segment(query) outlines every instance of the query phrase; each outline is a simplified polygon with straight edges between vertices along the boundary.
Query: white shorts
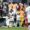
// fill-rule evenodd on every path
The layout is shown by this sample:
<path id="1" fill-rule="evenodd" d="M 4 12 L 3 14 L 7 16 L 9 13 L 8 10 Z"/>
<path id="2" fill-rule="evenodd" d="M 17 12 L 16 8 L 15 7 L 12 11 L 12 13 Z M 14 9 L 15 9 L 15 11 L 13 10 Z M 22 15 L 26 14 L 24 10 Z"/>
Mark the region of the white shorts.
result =
<path id="1" fill-rule="evenodd" d="M 28 23 L 30 23 L 30 15 L 27 16 L 28 19 Z"/>
<path id="2" fill-rule="evenodd" d="M 6 24 L 8 27 L 9 23 L 9 20 L 10 19 L 6 20 Z"/>

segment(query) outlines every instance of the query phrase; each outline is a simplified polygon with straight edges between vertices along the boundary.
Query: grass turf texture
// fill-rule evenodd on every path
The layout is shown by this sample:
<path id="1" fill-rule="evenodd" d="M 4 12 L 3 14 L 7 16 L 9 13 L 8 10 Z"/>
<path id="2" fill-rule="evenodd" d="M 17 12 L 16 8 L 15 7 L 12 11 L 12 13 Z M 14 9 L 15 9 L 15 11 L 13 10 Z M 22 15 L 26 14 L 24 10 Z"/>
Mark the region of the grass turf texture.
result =
<path id="1" fill-rule="evenodd" d="M 0 30 L 27 30 L 29 29 L 25 28 L 20 27 L 22 28 L 18 27 L 13 27 L 11 28 L 0 28 Z"/>

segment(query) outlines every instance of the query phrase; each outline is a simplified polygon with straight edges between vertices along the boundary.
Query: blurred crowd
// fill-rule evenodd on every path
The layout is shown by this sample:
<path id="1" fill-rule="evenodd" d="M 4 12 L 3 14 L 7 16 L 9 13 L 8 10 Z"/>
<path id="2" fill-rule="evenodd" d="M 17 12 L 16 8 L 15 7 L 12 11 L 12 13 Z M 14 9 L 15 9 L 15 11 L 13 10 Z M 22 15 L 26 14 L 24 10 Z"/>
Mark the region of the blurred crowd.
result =
<path id="1" fill-rule="evenodd" d="M 26 16 L 27 16 L 25 11 L 28 5 L 24 3 L 25 4 L 21 3 L 3 3 L 2 6 L 0 4 L 0 16 L 3 16 L 1 17 L 6 18 L 6 25 L 9 26 L 7 25 L 12 26 L 19 26 L 17 27 L 22 26 L 26 26 L 24 25 L 28 26 L 28 21 Z"/>

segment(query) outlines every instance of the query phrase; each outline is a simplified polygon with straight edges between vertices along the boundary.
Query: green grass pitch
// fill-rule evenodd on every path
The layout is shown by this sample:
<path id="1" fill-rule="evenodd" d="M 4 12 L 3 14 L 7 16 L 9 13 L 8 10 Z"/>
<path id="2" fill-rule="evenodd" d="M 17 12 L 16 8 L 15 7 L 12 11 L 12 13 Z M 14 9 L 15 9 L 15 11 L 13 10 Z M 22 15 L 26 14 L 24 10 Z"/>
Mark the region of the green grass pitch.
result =
<path id="1" fill-rule="evenodd" d="M 25 28 L 20 27 L 22 28 L 18 27 L 13 27 L 11 28 L 0 28 L 0 30 L 27 30 L 29 29 Z"/>

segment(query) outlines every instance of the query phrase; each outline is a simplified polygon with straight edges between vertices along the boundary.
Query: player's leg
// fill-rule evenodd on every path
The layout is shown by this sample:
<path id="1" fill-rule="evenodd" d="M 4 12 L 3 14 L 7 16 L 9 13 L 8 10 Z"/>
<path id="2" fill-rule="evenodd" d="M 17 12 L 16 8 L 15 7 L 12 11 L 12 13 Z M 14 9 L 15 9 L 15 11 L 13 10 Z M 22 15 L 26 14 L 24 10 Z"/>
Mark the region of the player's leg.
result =
<path id="1" fill-rule="evenodd" d="M 8 28 L 9 25 L 9 19 L 6 19 L 6 24 Z"/>

